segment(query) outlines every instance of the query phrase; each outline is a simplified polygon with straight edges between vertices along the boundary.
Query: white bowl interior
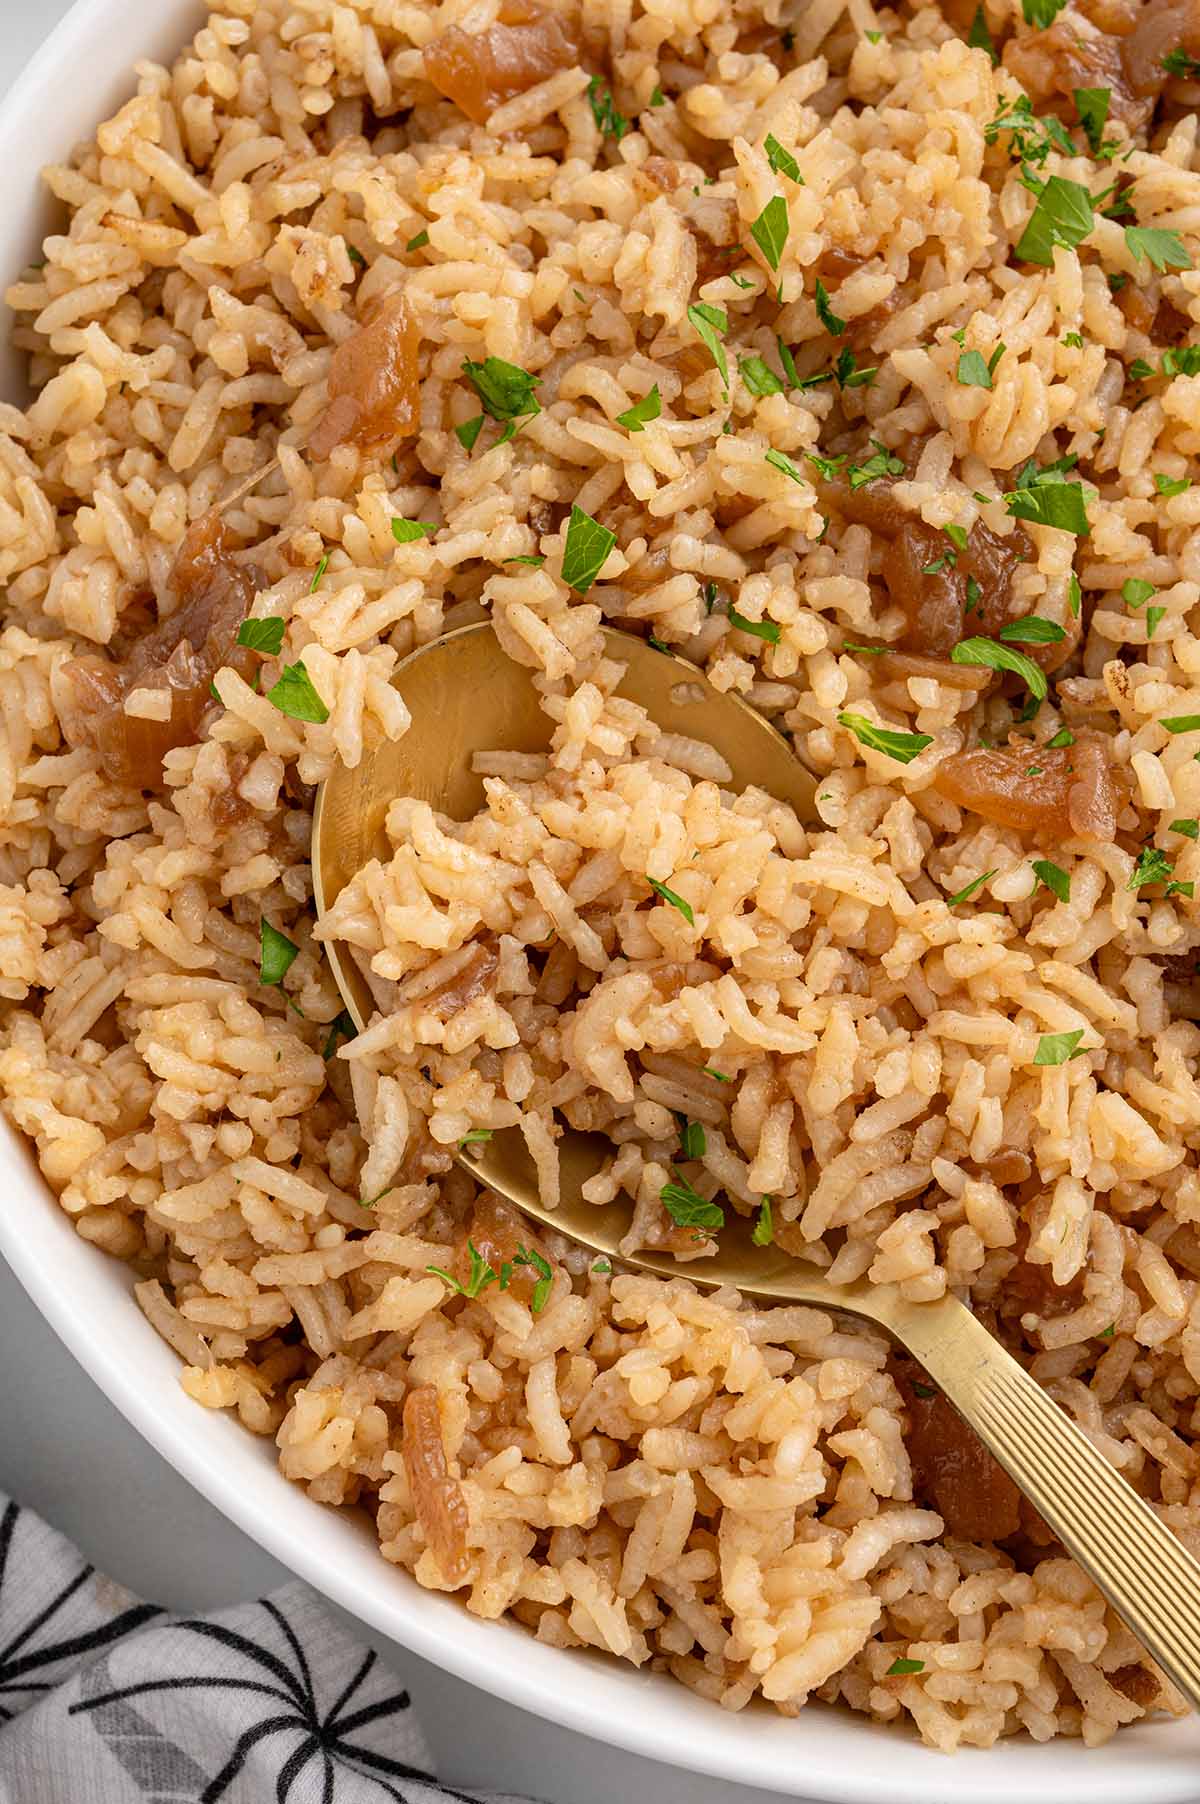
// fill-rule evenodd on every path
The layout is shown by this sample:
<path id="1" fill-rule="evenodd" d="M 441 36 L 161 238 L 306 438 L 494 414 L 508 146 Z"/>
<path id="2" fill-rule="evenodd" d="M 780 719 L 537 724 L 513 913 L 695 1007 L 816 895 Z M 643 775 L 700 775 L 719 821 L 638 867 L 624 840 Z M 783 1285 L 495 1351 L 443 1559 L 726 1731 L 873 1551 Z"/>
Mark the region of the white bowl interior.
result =
<path id="1" fill-rule="evenodd" d="M 1019 1797 L 1073 1804 L 1186 1804 L 1200 1796 L 1200 1723 L 1153 1725 L 1125 1732 L 1098 1754 L 1062 1740 L 1043 1746 L 1019 1741 L 945 1760 L 908 1737 L 818 1705 L 787 1721 L 763 1709 L 727 1717 L 668 1680 L 594 1657 L 564 1654 L 540 1645 L 514 1624 L 481 1622 L 447 1597 L 424 1591 L 406 1574 L 383 1562 L 370 1535 L 348 1515 L 318 1507 L 278 1474 L 273 1445 L 248 1434 L 233 1419 L 195 1405 L 179 1387 L 177 1358 L 146 1323 L 132 1299 L 128 1272 L 80 1239 L 50 1196 L 22 1139 L 0 1122 L 0 1250 L 43 1315 L 106 1395 L 166 1460 L 243 1531 L 353 1616 L 449 1672 L 531 1712 L 638 1754 L 750 1786 L 825 1798 L 833 1804 L 1010 1804 Z M 0 166 L 5 172 L 5 207 L 0 217 L 0 290 L 36 248 L 55 217 L 37 178 L 41 166 L 62 157 L 132 92 L 135 60 L 170 58 L 204 17 L 196 0 L 80 0 L 11 92 L 0 115 Z M 23 367 L 7 343 L 11 317 L 0 307 L 0 394 L 18 402 L 26 392 Z"/>

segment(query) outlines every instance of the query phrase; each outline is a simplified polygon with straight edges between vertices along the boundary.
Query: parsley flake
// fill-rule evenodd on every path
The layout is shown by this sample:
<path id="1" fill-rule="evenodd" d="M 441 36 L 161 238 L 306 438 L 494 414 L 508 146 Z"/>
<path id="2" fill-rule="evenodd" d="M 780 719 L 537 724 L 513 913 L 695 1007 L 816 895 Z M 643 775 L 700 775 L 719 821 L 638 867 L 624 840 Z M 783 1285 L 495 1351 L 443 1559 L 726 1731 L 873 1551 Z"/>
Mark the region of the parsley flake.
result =
<path id="1" fill-rule="evenodd" d="M 1132 874 L 1126 888 L 1130 891 L 1136 891 L 1145 886 L 1166 881 L 1172 874 L 1173 864 L 1164 852 L 1157 848 L 1144 848 L 1139 854 Z"/>
<path id="2" fill-rule="evenodd" d="M 753 621 L 743 616 L 731 605 L 728 610 L 729 623 L 738 630 L 773 644 L 778 644 L 781 636 L 781 628 L 777 623 L 769 621 Z"/>
<path id="3" fill-rule="evenodd" d="M 726 355 L 722 339 L 728 328 L 728 318 L 725 312 L 707 303 L 697 302 L 688 306 L 687 317 L 708 349 L 727 393 L 729 382 Z"/>
<path id="4" fill-rule="evenodd" d="M 771 1197 L 764 1195 L 751 1235 L 752 1244 L 761 1247 L 773 1244 L 774 1234 Z"/>
<path id="5" fill-rule="evenodd" d="M 973 898 L 991 878 L 997 874 L 998 867 L 990 869 L 971 881 L 952 897 L 947 899 L 947 908 L 954 908 Z"/>
<path id="6" fill-rule="evenodd" d="M 719 1204 L 706 1199 L 675 1172 L 675 1182 L 666 1184 L 660 1191 L 660 1198 L 672 1220 L 677 1226 L 717 1229 L 723 1228 L 725 1220 L 724 1212 Z"/>
<path id="7" fill-rule="evenodd" d="M 1093 155 L 1097 155 L 1100 151 L 1104 128 L 1108 118 L 1111 100 L 1111 90 L 1107 88 L 1078 88 L 1072 91 L 1078 117 Z"/>
<path id="8" fill-rule="evenodd" d="M 628 409 L 616 416 L 617 423 L 626 427 L 631 433 L 644 431 L 645 424 L 661 416 L 661 398 L 658 385 L 656 382 L 649 392 Z"/>
<path id="9" fill-rule="evenodd" d="M 1033 1059 L 1034 1066 L 1051 1067 L 1062 1065 L 1075 1056 L 1084 1034 L 1084 1028 L 1056 1033 L 1041 1035 Z"/>
<path id="10" fill-rule="evenodd" d="M 507 421 L 541 412 L 534 391 L 541 380 L 522 368 L 501 359 L 489 356 L 480 363 L 465 358 L 461 369 L 478 396 L 485 413 L 497 421 Z"/>
<path id="11" fill-rule="evenodd" d="M 1193 261 L 1178 233 L 1168 230 L 1127 225 L 1124 230 L 1126 246 L 1135 260 L 1145 259 L 1160 273 L 1169 268 L 1192 269 Z"/>
<path id="12" fill-rule="evenodd" d="M 1157 492 L 1164 497 L 1170 498 L 1186 492 L 1191 487 L 1191 480 L 1187 478 L 1171 478 L 1163 473 L 1155 472 L 1153 478 Z"/>
<path id="13" fill-rule="evenodd" d="M 819 276 L 815 284 L 815 303 L 818 317 L 827 331 L 834 336 L 840 336 L 845 332 L 847 323 L 844 319 L 834 313 L 830 304 L 829 295 Z"/>
<path id="14" fill-rule="evenodd" d="M 260 922 L 260 967 L 259 980 L 262 985 L 270 987 L 280 985 L 289 968 L 299 954 L 300 947 L 275 928 L 263 917 Z"/>
<path id="15" fill-rule="evenodd" d="M 739 372 L 746 387 L 750 393 L 758 397 L 776 394 L 784 391 L 784 384 L 774 373 L 764 359 L 756 355 L 739 359 Z"/>
<path id="16" fill-rule="evenodd" d="M 603 136 L 612 136 L 618 144 L 630 129 L 630 121 L 616 109 L 610 90 L 604 86 L 598 76 L 592 76 L 586 91 L 595 123 Z"/>
<path id="17" fill-rule="evenodd" d="M 677 909 L 690 926 L 694 926 L 694 913 L 690 904 L 664 884 L 647 875 L 646 881 L 654 892 L 664 901 Z"/>
<path id="18" fill-rule="evenodd" d="M 795 156 L 789 151 L 772 135 L 768 134 L 764 141 L 763 149 L 769 165 L 773 172 L 782 174 L 799 186 L 804 186 L 804 180 Z"/>
<path id="19" fill-rule="evenodd" d="M 1021 677 L 1031 694 L 1039 700 L 1044 700 L 1049 692 L 1045 672 L 1024 654 L 997 640 L 981 636 L 976 636 L 959 641 L 952 649 L 950 655 L 952 661 L 958 664 L 983 666 L 999 671 L 1009 671 Z"/>
<path id="20" fill-rule="evenodd" d="M 569 518 L 562 560 L 562 580 L 577 593 L 582 595 L 589 590 L 616 542 L 616 534 L 600 524 L 574 503 Z"/>
<path id="21" fill-rule="evenodd" d="M 749 228 L 751 236 L 759 247 L 770 268 L 777 273 L 789 232 L 789 222 L 787 204 L 782 196 L 776 195 L 769 200 Z"/>
<path id="22" fill-rule="evenodd" d="M 901 732 L 880 727 L 866 717 L 853 712 L 841 712 L 837 717 L 839 723 L 848 728 L 864 747 L 880 752 L 905 765 L 911 762 L 933 741 L 930 735 Z"/>
<path id="23" fill-rule="evenodd" d="M 1070 875 L 1058 865 L 1046 860 L 1035 860 L 1032 864 L 1032 868 L 1040 883 L 1052 891 L 1058 900 L 1065 904 L 1070 902 L 1071 888 Z"/>
<path id="24" fill-rule="evenodd" d="M 277 656 L 281 650 L 286 622 L 280 617 L 269 616 L 265 617 L 252 617 L 243 621 L 239 627 L 236 641 L 238 645 L 249 648 L 267 656 Z"/>
<path id="25" fill-rule="evenodd" d="M 303 722 L 322 724 L 329 719 L 329 710 L 315 689 L 302 660 L 285 666 L 277 682 L 266 694 L 266 699 L 280 712 L 286 716 Z"/>
<path id="26" fill-rule="evenodd" d="M 436 524 L 393 517 L 391 521 L 392 534 L 397 543 L 403 544 L 433 537 L 439 529 Z"/>
<path id="27" fill-rule="evenodd" d="M 1019 259 L 1050 267 L 1053 262 L 1053 249 L 1057 246 L 1073 249 L 1086 238 L 1093 228 L 1094 216 L 1091 195 L 1083 185 L 1053 174 L 1041 187 L 1035 207 L 1016 247 L 1015 254 Z M 1026 4 L 1041 4 L 1043 0 L 1026 0 Z"/>
<path id="28" fill-rule="evenodd" d="M 887 1670 L 885 1676 L 905 1676 L 923 1671 L 925 1665 L 924 1661 L 905 1658 L 897 1658 Z M 1025 0 L 1026 7 L 1030 4 L 1032 0 Z M 1049 4 L 1053 4 L 1053 0 L 1049 0 Z M 1059 2 L 1065 4 L 1065 0 Z"/>

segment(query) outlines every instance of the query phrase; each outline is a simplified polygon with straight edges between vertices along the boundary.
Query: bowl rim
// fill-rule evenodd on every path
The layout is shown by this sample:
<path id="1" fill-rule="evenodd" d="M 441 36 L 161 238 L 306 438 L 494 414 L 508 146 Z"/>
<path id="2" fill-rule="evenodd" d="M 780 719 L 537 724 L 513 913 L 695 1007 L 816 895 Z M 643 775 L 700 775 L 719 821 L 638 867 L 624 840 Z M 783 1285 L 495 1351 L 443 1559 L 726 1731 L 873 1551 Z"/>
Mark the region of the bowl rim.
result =
<path id="1" fill-rule="evenodd" d="M 1137 1725 L 1089 1760 L 1071 1743 L 1004 1742 L 989 1751 L 965 1750 L 953 1766 L 909 1736 L 838 1709 L 810 1706 L 795 1720 L 755 1709 L 731 1717 L 674 1682 L 599 1656 L 548 1648 L 511 1621 L 483 1622 L 446 1594 L 430 1593 L 383 1557 L 348 1513 L 320 1508 L 279 1472 L 273 1450 L 229 1417 L 192 1402 L 179 1386 L 180 1361 L 135 1307 L 130 1271 L 81 1239 L 40 1175 L 29 1144 L 5 1119 L 0 1126 L 0 1252 L 48 1324 L 117 1409 L 175 1470 L 236 1526 L 325 1597 L 378 1634 L 519 1709 L 645 1758 L 753 1788 L 821 1797 L 832 1804 L 1007 1804 L 1033 1784 L 1062 1804 L 1196 1804 L 1200 1723 Z M 175 54 L 205 11 L 200 0 L 78 0 L 17 76 L 0 111 L 0 166 L 6 169 L 7 214 L 0 222 L 0 275 L 15 269 L 44 231 L 47 210 L 37 177 L 40 161 L 62 156 L 132 90 L 134 59 Z M 11 388 L 21 364 L 7 348 L 9 314 L 0 308 L 6 380 Z M 63 90 L 62 70 L 87 70 L 89 79 Z"/>

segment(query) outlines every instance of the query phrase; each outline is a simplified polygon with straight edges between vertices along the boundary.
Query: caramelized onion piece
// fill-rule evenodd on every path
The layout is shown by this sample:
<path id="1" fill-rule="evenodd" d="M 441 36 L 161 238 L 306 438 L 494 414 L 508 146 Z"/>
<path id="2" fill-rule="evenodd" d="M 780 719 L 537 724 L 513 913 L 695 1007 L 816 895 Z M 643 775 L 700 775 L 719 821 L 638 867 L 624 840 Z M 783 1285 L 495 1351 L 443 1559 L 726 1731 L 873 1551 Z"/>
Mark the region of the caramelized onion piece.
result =
<path id="1" fill-rule="evenodd" d="M 1109 764 L 1105 740 L 1100 735 L 1080 733 L 1072 746 L 1052 750 L 1023 741 L 1006 749 L 978 749 L 953 755 L 940 764 L 933 783 L 937 791 L 964 809 L 1002 826 L 1037 835 L 1047 841 L 1077 837 L 1110 844 L 1114 839 L 1121 798 L 1117 778 Z"/>
<path id="2" fill-rule="evenodd" d="M 494 109 L 563 69 L 579 63 L 580 49 L 575 23 L 561 14 L 530 5 L 510 4 L 503 9 L 499 23 L 481 32 L 469 32 L 456 25 L 439 34 L 424 48 L 423 59 L 426 79 L 477 125 L 486 125 Z"/>
<path id="3" fill-rule="evenodd" d="M 437 1390 L 431 1385 L 410 1390 L 403 1407 L 402 1455 L 416 1513 L 429 1548 L 433 1552 L 443 1577 L 453 1585 L 462 1584 L 468 1571 L 467 1536 L 469 1516 L 461 1485 L 449 1476 L 440 1423 Z"/>
<path id="4" fill-rule="evenodd" d="M 929 1385 L 920 1369 L 895 1359 L 892 1368 L 905 1402 L 910 1424 L 904 1440 L 913 1466 L 914 1493 L 943 1515 L 948 1533 L 972 1541 L 997 1541 L 1020 1529 L 1019 1490 L 944 1395 Z"/>
<path id="5" fill-rule="evenodd" d="M 421 1006 L 431 1009 L 445 1020 L 485 993 L 489 987 L 498 967 L 498 951 L 479 942 L 474 948 L 468 960 L 439 988 L 421 999 Z"/>
<path id="6" fill-rule="evenodd" d="M 891 482 L 883 478 L 854 490 L 840 477 L 823 488 L 843 516 L 893 542 L 881 569 L 890 599 L 905 615 L 906 625 L 896 650 L 925 658 L 948 660 L 955 643 L 974 634 L 994 637 L 1003 626 L 1022 616 L 1013 593 L 1013 575 L 1019 563 L 1032 554 L 1032 544 L 1020 525 L 1003 538 L 980 520 L 972 527 L 965 550 L 958 550 L 947 536 L 899 505 Z M 1067 621 L 1062 642 L 1021 647 L 1047 673 L 1056 669 L 1071 655 L 1080 637 L 1081 622 L 1073 618 Z M 961 687 L 983 687 L 986 679 L 978 673 Z"/>
<path id="7" fill-rule="evenodd" d="M 471 1216 L 456 1238 L 453 1272 L 463 1285 L 467 1285 L 471 1272 L 470 1244 L 498 1275 L 504 1263 L 512 1264 L 521 1247 L 542 1251 L 538 1242 L 530 1233 L 528 1224 L 516 1211 L 493 1192 L 485 1190 L 481 1192 L 473 1207 Z M 540 1276 L 535 1269 L 523 1265 L 513 1268 L 507 1289 L 528 1304 Z"/>
<path id="8" fill-rule="evenodd" d="M 124 662 L 91 655 L 66 663 L 62 673 L 67 692 L 62 711 L 64 733 L 71 746 L 89 746 L 97 752 L 106 775 L 137 788 L 154 788 L 162 782 L 162 760 L 168 751 L 197 741 L 202 717 L 213 699 L 210 686 L 217 669 L 231 664 L 246 674 L 253 662 L 251 654 L 236 647 L 236 634 L 254 599 L 257 582 L 252 570 L 233 562 L 230 536 L 215 507 L 194 522 L 182 541 L 168 582 L 179 606 L 152 631 L 137 640 Z M 170 692 L 170 718 L 161 722 L 125 714 L 124 698 L 140 688 Z"/>
<path id="9" fill-rule="evenodd" d="M 337 446 L 352 445 L 365 455 L 383 455 L 401 439 L 416 433 L 419 421 L 419 333 L 402 289 L 386 296 L 335 351 L 330 364 L 327 407 L 309 439 L 309 449 L 318 460 L 327 458 Z"/>
<path id="10" fill-rule="evenodd" d="M 1073 91 L 1080 87 L 1103 87 L 1111 90 L 1110 114 L 1134 131 L 1146 125 L 1169 78 L 1162 59 L 1177 48 L 1191 55 L 1200 54 L 1200 0 L 1152 0 L 1131 13 L 1113 11 L 1094 23 L 1072 12 L 1060 14 L 1048 29 L 1011 40 L 1002 60 L 1038 106 L 1053 100 L 1067 118 L 1074 119 Z"/>

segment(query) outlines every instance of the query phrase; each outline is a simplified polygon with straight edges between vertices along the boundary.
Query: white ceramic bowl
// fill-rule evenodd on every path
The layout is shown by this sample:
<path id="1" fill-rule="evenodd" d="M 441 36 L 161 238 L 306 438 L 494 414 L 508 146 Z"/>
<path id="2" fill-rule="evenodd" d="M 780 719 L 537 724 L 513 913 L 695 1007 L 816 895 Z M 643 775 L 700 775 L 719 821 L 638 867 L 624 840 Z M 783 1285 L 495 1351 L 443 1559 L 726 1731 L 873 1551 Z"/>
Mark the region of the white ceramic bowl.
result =
<path id="1" fill-rule="evenodd" d="M 452 1673 L 533 1713 L 635 1753 L 747 1785 L 850 1804 L 1009 1804 L 1020 1798 L 1035 1804 L 1184 1804 L 1200 1795 L 1200 1723 L 1151 1727 L 1124 1733 L 1101 1752 L 1089 1753 L 1076 1743 L 1012 1743 L 946 1760 L 907 1736 L 816 1705 L 792 1721 L 755 1709 L 731 1717 L 702 1703 L 674 1682 L 597 1658 L 542 1647 L 515 1625 L 480 1622 L 451 1599 L 421 1590 L 406 1574 L 384 1563 L 367 1533 L 346 1517 L 312 1503 L 279 1475 L 272 1446 L 188 1399 L 178 1384 L 178 1359 L 147 1325 L 132 1299 L 127 1271 L 80 1240 L 49 1194 L 23 1141 L 0 1122 L 0 1249 L 37 1306 L 96 1383 L 151 1444 L 218 1509 L 313 1586 L 371 1628 Z M 3 103 L 0 113 L 0 154 L 5 204 L 0 216 L 0 289 L 54 224 L 37 176 L 42 165 L 61 158 L 133 91 L 132 66 L 140 58 L 169 60 L 204 16 L 198 0 L 80 0 Z M 5 342 L 0 391 L 7 400 L 24 396 L 22 369 Z M 7 341 L 9 318 L 0 307 L 0 332 Z"/>

